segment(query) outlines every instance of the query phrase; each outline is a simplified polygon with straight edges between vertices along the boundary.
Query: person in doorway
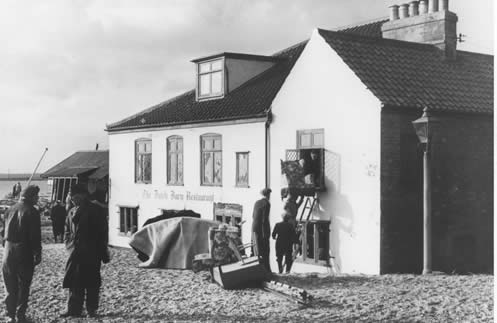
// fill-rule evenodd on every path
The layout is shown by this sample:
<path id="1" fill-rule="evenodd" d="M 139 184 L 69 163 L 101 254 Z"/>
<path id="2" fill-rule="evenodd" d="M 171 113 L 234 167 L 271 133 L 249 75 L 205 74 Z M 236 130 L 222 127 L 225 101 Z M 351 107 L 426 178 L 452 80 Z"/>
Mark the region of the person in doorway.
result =
<path id="1" fill-rule="evenodd" d="M 69 296 L 67 306 L 67 311 L 60 316 L 63 317 L 80 317 L 82 313 L 83 305 L 86 295 L 86 309 L 88 317 L 96 317 L 99 304 L 99 295 L 101 283 L 101 275 L 100 273 L 101 263 L 108 263 L 110 259 L 107 247 L 108 239 L 108 226 L 106 218 L 103 216 L 99 206 L 89 201 L 87 187 L 82 184 L 76 184 L 71 189 L 71 199 L 74 204 L 66 219 L 65 240 L 66 248 L 69 254 L 66 265 L 63 288 L 69 288 Z"/>
<path id="2" fill-rule="evenodd" d="M 268 272 L 271 273 L 269 258 L 270 248 L 269 244 L 270 232 L 271 234 L 269 218 L 270 208 L 270 204 L 269 200 L 271 192 L 271 188 L 266 188 L 261 191 L 262 198 L 256 201 L 254 205 L 253 212 L 252 235 L 254 248 L 254 252 L 259 258 L 261 263 Z"/>
<path id="3" fill-rule="evenodd" d="M 293 262 L 292 251 L 293 253 L 293 244 L 297 242 L 297 238 L 294 226 L 289 222 L 290 216 L 286 211 L 282 215 L 283 220 L 275 225 L 272 234 L 273 239 L 276 239 L 276 254 L 279 272 L 280 274 L 283 273 L 283 257 L 285 257 L 285 269 L 286 273 L 290 273 Z"/>
<path id="4" fill-rule="evenodd" d="M 66 215 L 66 211 L 60 200 L 57 200 L 53 207 L 51 208 L 50 213 L 50 217 L 52 222 L 52 226 L 54 238 L 54 242 L 57 243 L 58 241 L 58 237 L 60 238 L 60 242 L 63 242 L 64 235 L 64 231 Z"/>
<path id="5" fill-rule="evenodd" d="M 40 187 L 33 185 L 29 185 L 21 194 L 21 200 L 15 205 L 11 207 L 5 217 L 5 229 L 4 233 L 5 247 L 3 256 L 2 269 L 4 284 L 6 293 L 5 302 L 7 311 L 7 322 L 15 322 L 17 317 L 18 322 L 25 322 L 28 303 L 29 294 L 35 266 L 41 262 L 41 224 L 39 212 L 33 207 L 38 203 Z"/>
<path id="6" fill-rule="evenodd" d="M 311 150 L 309 156 L 310 158 L 304 160 L 304 179 L 306 184 L 311 184 L 318 188 L 321 184 L 321 161 L 319 157 L 319 154 L 317 150 Z"/>

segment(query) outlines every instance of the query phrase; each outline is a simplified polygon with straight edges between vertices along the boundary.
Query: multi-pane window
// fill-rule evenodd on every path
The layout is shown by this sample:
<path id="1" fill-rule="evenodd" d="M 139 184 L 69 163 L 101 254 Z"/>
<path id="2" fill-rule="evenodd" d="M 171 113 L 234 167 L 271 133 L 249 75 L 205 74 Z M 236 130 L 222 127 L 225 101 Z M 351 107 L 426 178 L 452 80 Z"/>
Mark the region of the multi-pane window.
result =
<path id="1" fill-rule="evenodd" d="M 182 137 L 178 136 L 172 136 L 167 139 L 167 157 L 168 155 L 167 164 L 168 171 L 167 174 L 167 183 L 171 185 L 183 185 L 183 141 Z"/>
<path id="2" fill-rule="evenodd" d="M 151 183 L 152 165 L 152 141 L 149 139 L 140 139 L 135 142 L 135 182 L 140 183 Z"/>
<path id="3" fill-rule="evenodd" d="M 219 96 L 223 95 L 223 62 L 222 58 L 217 60 L 211 61 L 198 64 L 198 98 L 205 98 Z"/>
<path id="4" fill-rule="evenodd" d="M 297 130 L 297 149 L 314 148 L 324 148 L 324 129 L 313 129 L 309 130 Z"/>
<path id="5" fill-rule="evenodd" d="M 221 135 L 215 134 L 207 134 L 202 136 L 201 137 L 201 184 L 205 185 L 222 186 L 222 142 Z"/>
<path id="6" fill-rule="evenodd" d="M 138 208 L 136 207 L 119 207 L 120 220 L 120 224 L 119 229 L 120 233 L 126 235 L 130 235 L 136 232 L 138 227 Z"/>
<path id="7" fill-rule="evenodd" d="M 247 152 L 237 152 L 236 155 L 236 186 L 243 187 L 248 187 L 249 185 L 249 153 Z"/>

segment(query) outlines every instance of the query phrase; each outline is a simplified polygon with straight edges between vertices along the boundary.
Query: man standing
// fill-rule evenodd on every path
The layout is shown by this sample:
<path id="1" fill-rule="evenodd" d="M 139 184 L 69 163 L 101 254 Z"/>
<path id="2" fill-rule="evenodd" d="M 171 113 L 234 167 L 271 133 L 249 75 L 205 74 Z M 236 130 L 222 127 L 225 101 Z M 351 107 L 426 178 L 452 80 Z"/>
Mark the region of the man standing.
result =
<path id="1" fill-rule="evenodd" d="M 262 198 L 254 204 L 253 212 L 252 235 L 254 247 L 254 251 L 257 256 L 259 256 L 261 263 L 270 274 L 271 272 L 269 258 L 270 247 L 269 246 L 269 241 L 271 233 L 269 220 L 270 204 L 269 200 L 272 189 L 266 188 L 261 191 Z"/>
<path id="2" fill-rule="evenodd" d="M 108 239 L 108 226 L 106 218 L 103 215 L 99 206 L 89 201 L 87 187 L 82 184 L 77 184 L 71 188 L 71 199 L 74 204 L 66 219 L 65 239 L 66 247 L 69 253 L 69 257 L 67 261 L 63 285 L 64 288 L 69 288 L 69 296 L 67 306 L 67 312 L 61 314 L 61 317 L 67 317 L 72 316 L 77 317 L 81 316 L 84 301 L 86 296 L 86 308 L 88 317 L 95 317 L 99 303 L 99 291 L 101 284 L 101 277 L 100 272 L 101 262 L 105 263 L 109 263 L 109 255 L 107 247 Z"/>
<path id="3" fill-rule="evenodd" d="M 6 293 L 5 303 L 7 310 L 8 322 L 15 322 L 16 315 L 19 322 L 23 322 L 27 319 L 25 315 L 28 305 L 29 293 L 34 271 L 34 267 L 41 262 L 41 228 L 39 212 L 34 207 L 39 198 L 38 194 L 40 190 L 38 186 L 30 185 L 22 192 L 20 202 L 10 208 L 5 217 L 5 228 L 4 235 L 5 245 L 2 268 L 4 282 Z"/>
<path id="4" fill-rule="evenodd" d="M 58 241 L 57 237 L 60 237 L 60 242 L 64 241 L 63 240 L 65 223 L 66 215 L 66 211 L 64 206 L 62 205 L 60 200 L 57 200 L 55 204 L 51 209 L 50 212 L 50 217 L 52 222 L 52 226 L 54 238 L 54 242 L 57 243 Z"/>

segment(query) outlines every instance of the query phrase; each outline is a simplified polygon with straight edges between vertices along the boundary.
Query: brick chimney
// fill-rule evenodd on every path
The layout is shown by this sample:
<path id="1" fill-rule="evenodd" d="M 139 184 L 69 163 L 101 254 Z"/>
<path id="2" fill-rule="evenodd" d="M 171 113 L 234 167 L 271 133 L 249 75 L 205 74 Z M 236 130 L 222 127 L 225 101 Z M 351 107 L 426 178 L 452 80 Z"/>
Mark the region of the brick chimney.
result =
<path id="1" fill-rule="evenodd" d="M 455 59 L 456 55 L 457 34 L 456 27 L 458 19 L 457 15 L 449 10 L 449 0 L 421 0 L 419 1 L 412 1 L 408 4 L 394 5 L 390 7 L 390 20 L 382 25 L 382 33 L 384 38 L 415 42 L 435 45 L 445 53 L 445 57 L 449 59 Z"/>

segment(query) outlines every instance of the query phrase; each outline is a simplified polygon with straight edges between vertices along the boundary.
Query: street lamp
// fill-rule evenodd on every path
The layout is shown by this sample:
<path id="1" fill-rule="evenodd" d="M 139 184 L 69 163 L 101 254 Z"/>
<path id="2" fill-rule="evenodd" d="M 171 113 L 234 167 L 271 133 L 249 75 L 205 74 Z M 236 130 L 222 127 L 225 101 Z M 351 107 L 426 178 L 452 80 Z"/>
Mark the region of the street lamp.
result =
<path id="1" fill-rule="evenodd" d="M 420 141 L 424 145 L 423 168 L 424 179 L 423 188 L 423 269 L 422 274 L 428 274 L 432 272 L 431 233 L 431 193 L 430 160 L 430 146 L 434 130 L 434 125 L 438 122 L 438 118 L 434 117 L 430 114 L 429 110 L 426 106 L 423 111 L 423 115 L 418 119 L 412 122 L 413 126 Z"/>

